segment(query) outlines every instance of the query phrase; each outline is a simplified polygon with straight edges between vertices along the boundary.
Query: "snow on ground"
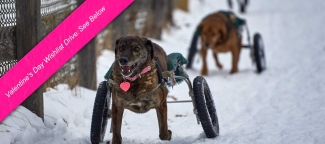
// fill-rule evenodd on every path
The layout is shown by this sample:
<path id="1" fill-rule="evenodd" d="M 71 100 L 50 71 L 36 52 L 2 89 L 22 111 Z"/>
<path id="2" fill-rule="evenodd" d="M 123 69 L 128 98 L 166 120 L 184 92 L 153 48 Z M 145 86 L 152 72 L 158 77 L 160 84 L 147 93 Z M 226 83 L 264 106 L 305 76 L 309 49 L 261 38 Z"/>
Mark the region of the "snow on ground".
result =
<path id="1" fill-rule="evenodd" d="M 260 75 L 256 74 L 247 49 L 242 50 L 239 67 L 239 73 L 232 75 L 228 74 L 230 70 L 230 61 L 231 57 L 230 53 L 218 55 L 224 67 L 223 71 L 217 69 L 210 52 L 208 59 L 209 76 L 205 77 L 209 85 L 214 98 L 218 114 L 220 127 L 220 136 L 213 139 L 206 139 L 201 125 L 197 125 L 191 104 L 168 104 L 168 115 L 169 129 L 173 131 L 173 139 L 169 142 L 164 142 L 159 140 L 156 114 L 154 110 L 144 114 L 138 114 L 128 111 L 124 112 L 122 131 L 123 143 L 130 144 L 150 143 L 195 144 L 229 143 L 234 144 L 252 143 L 261 144 L 290 143 L 295 144 L 304 143 L 325 143 L 325 60 L 325 43 L 324 39 L 325 31 L 324 27 L 325 19 L 325 2 L 321 0 L 308 1 L 304 0 L 258 0 L 250 2 L 247 14 L 239 15 L 247 20 L 251 35 L 258 31 L 263 37 L 266 50 L 267 64 L 267 70 Z M 96 92 L 79 87 L 73 91 L 67 90 L 67 85 L 60 85 L 56 88 L 44 93 L 45 111 L 45 123 L 23 107 L 19 107 L 5 120 L 0 125 L 0 143 L 26 143 L 30 144 L 35 143 L 90 143 L 89 138 L 92 109 Z M 196 26 L 205 15 L 216 10 L 227 9 L 226 1 L 204 0 L 203 2 L 196 0 L 190 0 L 190 13 L 175 11 L 175 19 L 179 28 L 174 28 L 163 33 L 163 41 L 152 40 L 165 48 L 167 53 L 180 52 L 185 56 L 193 33 Z M 115 58 L 113 52 L 104 51 L 98 61 L 98 83 L 104 80 L 103 76 Z M 187 84 L 183 83 L 171 89 L 169 95 L 174 96 L 179 100 L 189 100 Z M 200 74 L 201 64 L 200 58 L 196 56 L 193 70 L 187 70 L 192 80 Z M 104 140 L 111 140 L 112 135 L 107 132 Z M 238 13 L 237 4 L 233 10 Z M 183 115 L 177 118 L 176 115 Z"/>

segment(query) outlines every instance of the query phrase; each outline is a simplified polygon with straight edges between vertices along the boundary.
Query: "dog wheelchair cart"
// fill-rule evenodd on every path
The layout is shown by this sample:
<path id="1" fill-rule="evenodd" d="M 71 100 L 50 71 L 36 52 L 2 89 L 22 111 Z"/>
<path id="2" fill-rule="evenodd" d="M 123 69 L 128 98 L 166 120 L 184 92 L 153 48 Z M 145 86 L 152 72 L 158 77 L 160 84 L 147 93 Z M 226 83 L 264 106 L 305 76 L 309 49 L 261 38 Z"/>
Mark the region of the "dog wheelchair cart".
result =
<path id="1" fill-rule="evenodd" d="M 177 75 L 171 76 L 173 77 L 164 78 L 166 85 L 172 85 L 173 81 L 181 80 L 185 81 L 188 86 L 189 90 L 189 95 L 192 100 L 182 101 L 167 101 L 167 103 L 179 103 L 192 102 L 194 108 L 193 109 L 194 114 L 196 115 L 197 123 L 202 125 L 204 131 L 208 139 L 209 138 L 213 138 L 219 135 L 219 126 L 217 114 L 216 109 L 213 98 L 208 85 L 206 81 L 202 76 L 198 76 L 194 79 L 192 84 L 187 74 L 182 66 L 181 67 L 182 63 L 177 62 L 177 70 L 182 73 L 182 76 Z M 103 141 L 105 135 L 107 124 L 108 119 L 112 117 L 111 114 L 110 103 L 111 105 L 111 93 L 109 85 L 111 79 L 107 78 L 109 80 L 101 82 L 99 86 L 97 91 L 93 109 L 93 113 L 92 117 L 90 138 L 92 143 L 99 143 Z M 112 127 L 109 131 L 112 132 Z"/>
<path id="2" fill-rule="evenodd" d="M 235 16 L 233 13 L 229 12 L 223 12 L 229 17 L 231 17 L 231 15 L 235 17 L 235 19 L 233 22 L 233 26 L 237 28 L 238 34 L 242 35 L 241 34 L 242 32 L 242 28 L 245 28 L 247 33 L 247 38 L 248 44 L 244 44 L 243 43 L 242 48 L 246 48 L 250 49 L 250 57 L 254 65 L 255 64 L 256 65 L 256 69 L 257 73 L 261 73 L 262 71 L 266 69 L 266 64 L 264 45 L 262 37 L 259 33 L 255 33 L 253 37 L 253 44 L 251 44 L 251 40 L 249 30 L 247 24 L 245 20 Z M 189 53 L 187 58 L 188 62 L 186 68 L 192 68 L 192 64 L 194 60 L 194 58 L 197 52 L 199 52 L 197 49 L 197 44 L 200 34 L 200 32 L 198 28 L 197 28 L 192 38 L 191 44 L 189 49 Z"/>

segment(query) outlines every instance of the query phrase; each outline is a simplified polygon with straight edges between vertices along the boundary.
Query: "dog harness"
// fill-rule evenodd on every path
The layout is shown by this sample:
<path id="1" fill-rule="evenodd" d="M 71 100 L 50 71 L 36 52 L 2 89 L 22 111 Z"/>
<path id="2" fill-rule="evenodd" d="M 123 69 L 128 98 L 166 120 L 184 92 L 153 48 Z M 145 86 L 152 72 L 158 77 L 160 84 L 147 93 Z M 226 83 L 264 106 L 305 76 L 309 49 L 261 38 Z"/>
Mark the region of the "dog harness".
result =
<path id="1" fill-rule="evenodd" d="M 220 13 L 224 14 L 227 18 L 228 20 L 226 24 L 227 31 L 227 35 L 225 40 L 223 41 L 218 41 L 216 45 L 219 46 L 217 45 L 221 45 L 223 44 L 227 41 L 228 41 L 230 33 L 231 28 L 235 28 L 238 31 L 242 25 L 243 26 L 246 23 L 245 20 L 238 17 L 232 12 L 226 11 L 220 11 Z"/>

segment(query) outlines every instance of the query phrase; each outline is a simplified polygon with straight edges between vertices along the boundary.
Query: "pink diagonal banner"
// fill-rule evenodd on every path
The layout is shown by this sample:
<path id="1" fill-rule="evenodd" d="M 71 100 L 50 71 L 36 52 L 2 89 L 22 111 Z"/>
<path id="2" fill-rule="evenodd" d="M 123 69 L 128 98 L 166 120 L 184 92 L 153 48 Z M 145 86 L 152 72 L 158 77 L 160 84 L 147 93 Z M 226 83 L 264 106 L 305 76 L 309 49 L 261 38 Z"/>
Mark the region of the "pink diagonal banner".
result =
<path id="1" fill-rule="evenodd" d="M 133 0 L 87 0 L 81 5 L 57 27 L 26 55 L 0 79 L 0 122 L 8 115 L 30 95 L 40 86 L 62 66 L 95 36 L 119 14 L 133 2 Z"/>

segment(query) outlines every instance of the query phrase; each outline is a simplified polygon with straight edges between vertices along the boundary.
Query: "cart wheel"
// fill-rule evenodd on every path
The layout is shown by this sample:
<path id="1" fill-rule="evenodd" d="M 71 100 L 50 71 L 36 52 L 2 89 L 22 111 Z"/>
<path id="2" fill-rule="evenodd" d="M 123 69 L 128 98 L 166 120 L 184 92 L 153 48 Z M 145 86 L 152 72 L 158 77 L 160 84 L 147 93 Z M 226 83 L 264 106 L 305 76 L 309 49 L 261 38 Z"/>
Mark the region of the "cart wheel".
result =
<path id="1" fill-rule="evenodd" d="M 228 5 L 231 10 L 233 6 L 232 5 L 232 0 L 228 0 Z"/>
<path id="2" fill-rule="evenodd" d="M 245 7 L 246 6 L 247 6 L 249 2 L 249 0 L 244 0 Z"/>
<path id="3" fill-rule="evenodd" d="M 246 6 L 244 2 L 241 2 L 240 5 L 240 11 L 241 13 L 245 13 L 246 11 Z"/>
<path id="4" fill-rule="evenodd" d="M 189 53 L 187 58 L 188 62 L 186 67 L 187 69 L 192 68 L 192 64 L 194 60 L 195 54 L 196 54 L 198 50 L 196 49 L 198 49 L 197 46 L 198 40 L 200 35 L 199 28 L 197 28 L 193 35 L 191 42 L 190 48 L 189 49 Z"/>
<path id="5" fill-rule="evenodd" d="M 201 122 L 201 124 L 205 133 L 208 138 L 213 138 L 219 135 L 219 126 L 218 121 L 217 114 L 213 98 L 210 91 L 209 87 L 205 79 L 201 76 L 198 76 L 194 79 L 193 84 L 193 89 L 195 100 L 195 102 L 199 118 Z"/>
<path id="6" fill-rule="evenodd" d="M 257 34 L 254 35 L 254 55 L 256 64 L 257 72 L 260 73 L 264 70 L 266 69 L 266 62 L 264 50 L 264 46 L 263 41 L 261 35 L 257 33 Z"/>
<path id="7" fill-rule="evenodd" d="M 105 134 L 107 125 L 107 121 L 109 117 L 109 110 L 107 104 L 107 94 L 110 93 L 107 87 L 107 83 L 108 82 L 104 81 L 100 83 L 100 84 L 97 91 L 94 104 L 93 111 L 91 126 L 91 131 L 90 136 L 92 144 L 97 144 L 103 141 Z"/>
<path id="8" fill-rule="evenodd" d="M 187 60 L 188 60 L 188 62 L 186 66 L 187 69 L 192 68 L 193 60 L 194 62 L 195 55 L 197 52 L 197 50 L 193 48 L 190 48 Z"/>

